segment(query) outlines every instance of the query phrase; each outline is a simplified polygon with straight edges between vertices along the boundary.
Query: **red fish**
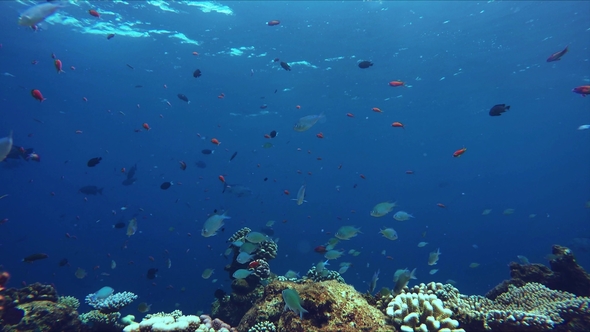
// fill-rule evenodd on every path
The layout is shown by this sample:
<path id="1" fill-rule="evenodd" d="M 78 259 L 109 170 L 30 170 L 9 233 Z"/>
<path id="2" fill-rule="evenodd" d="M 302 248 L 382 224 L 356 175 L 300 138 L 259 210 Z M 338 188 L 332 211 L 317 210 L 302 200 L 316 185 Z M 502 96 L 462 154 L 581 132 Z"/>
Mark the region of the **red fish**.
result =
<path id="1" fill-rule="evenodd" d="M 212 143 L 216 145 L 220 145 L 221 143 L 218 139 L 214 138 L 211 139 L 211 143 Z"/>
<path id="2" fill-rule="evenodd" d="M 463 148 L 462 148 L 458 150 L 457 150 L 453 153 L 453 157 L 459 157 L 466 152 L 467 149 L 465 147 Z"/>
<path id="3" fill-rule="evenodd" d="M 395 87 L 404 86 L 405 83 L 401 81 L 391 81 L 390 83 L 389 81 L 389 86 Z"/>
<path id="4" fill-rule="evenodd" d="M 32 92 L 31 93 L 32 97 L 41 102 L 42 102 L 47 99 L 46 98 L 45 99 L 39 89 L 34 89 L 30 91 Z"/>
<path id="5" fill-rule="evenodd" d="M 590 94 L 590 85 L 585 85 L 587 86 L 580 86 L 573 89 L 572 92 L 580 94 L 584 97 Z"/>
<path id="6" fill-rule="evenodd" d="M 400 127 L 404 129 L 405 131 L 405 126 L 400 122 L 393 122 L 392 125 L 392 127 Z"/>
<path id="7" fill-rule="evenodd" d="M 316 252 L 322 254 L 326 253 L 327 251 L 326 247 L 322 245 L 315 247 L 314 250 Z"/>
<path id="8" fill-rule="evenodd" d="M 55 59 L 54 62 L 55 67 L 58 73 L 58 74 L 65 71 L 62 70 L 62 63 L 59 59 Z"/>
<path id="9" fill-rule="evenodd" d="M 546 61 L 549 62 L 558 61 L 562 59 L 560 58 L 568 52 L 568 46 L 566 46 L 563 50 L 552 54 L 550 57 L 548 57 Z"/>
<path id="10" fill-rule="evenodd" d="M 266 25 L 271 26 L 275 26 L 280 24 L 280 21 L 278 20 L 272 20 L 266 23 L 268 24 Z"/>
<path id="11" fill-rule="evenodd" d="M 143 122 L 142 127 L 148 131 L 152 129 L 151 128 L 148 123 L 144 123 Z"/>
<path id="12" fill-rule="evenodd" d="M 95 17 L 100 18 L 100 15 L 96 10 L 92 9 L 88 11 L 90 15 Z"/>

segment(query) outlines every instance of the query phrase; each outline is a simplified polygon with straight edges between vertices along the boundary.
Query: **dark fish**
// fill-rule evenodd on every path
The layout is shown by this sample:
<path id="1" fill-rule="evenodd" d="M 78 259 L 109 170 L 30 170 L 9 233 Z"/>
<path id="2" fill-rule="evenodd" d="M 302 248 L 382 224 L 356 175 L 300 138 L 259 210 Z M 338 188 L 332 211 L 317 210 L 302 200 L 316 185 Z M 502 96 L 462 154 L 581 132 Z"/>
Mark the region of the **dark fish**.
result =
<path id="1" fill-rule="evenodd" d="M 96 157 L 91 159 L 87 162 L 87 166 L 90 167 L 94 167 L 99 164 L 102 159 L 101 157 Z"/>
<path id="2" fill-rule="evenodd" d="M 154 268 L 150 268 L 147 272 L 147 279 L 151 279 L 149 280 L 155 279 L 156 275 L 158 271 L 158 269 Z"/>
<path id="3" fill-rule="evenodd" d="M 238 151 L 234 152 L 230 158 L 229 162 L 230 160 L 230 162 L 236 157 L 238 152 L 236 152 Z"/>
<path id="4" fill-rule="evenodd" d="M 137 165 L 136 164 L 132 166 L 127 173 L 127 179 L 132 179 L 134 176 L 137 169 Z"/>
<path id="5" fill-rule="evenodd" d="M 207 167 L 205 166 L 207 166 L 205 162 L 201 161 L 198 161 L 196 164 L 197 167 L 203 169 Z"/>
<path id="6" fill-rule="evenodd" d="M 114 226 L 113 224 L 113 228 L 117 229 L 121 229 L 125 227 L 126 226 L 125 222 L 120 222 L 116 223 Z"/>
<path id="7" fill-rule="evenodd" d="M 369 61 L 360 61 L 362 62 L 358 63 L 358 67 L 363 69 L 370 68 L 368 67 L 373 66 L 373 63 Z"/>
<path id="8" fill-rule="evenodd" d="M 200 70 L 198 69 L 196 69 L 193 74 L 193 77 L 198 78 L 198 77 L 202 76 L 202 74 Z"/>
<path id="9" fill-rule="evenodd" d="M 264 104 L 260 106 L 260 109 L 266 109 L 268 107 L 267 104 Z"/>
<path id="10" fill-rule="evenodd" d="M 10 151 L 6 156 L 6 159 L 17 159 L 21 158 L 27 160 L 28 162 L 27 156 L 34 152 L 34 148 L 25 149 L 22 147 L 18 147 L 20 146 L 13 145 Z"/>
<path id="11" fill-rule="evenodd" d="M 267 181 L 268 179 L 266 176 L 263 181 Z"/>
<path id="12" fill-rule="evenodd" d="M 183 161 L 179 161 L 180 166 L 181 170 L 186 170 L 187 166 L 186 162 Z"/>
<path id="13" fill-rule="evenodd" d="M 504 104 L 499 104 L 494 106 L 490 109 L 489 114 L 491 116 L 502 116 L 500 115 L 510 109 L 510 106 L 508 106 Z"/>
<path id="14" fill-rule="evenodd" d="M 128 186 L 133 184 L 137 179 L 135 178 L 130 178 L 129 180 L 129 178 L 122 181 L 122 185 Z"/>
<path id="15" fill-rule="evenodd" d="M 128 64 L 126 64 L 126 66 L 132 69 L 134 69 L 134 67 Z"/>
<path id="16" fill-rule="evenodd" d="M 48 255 L 44 253 L 37 253 L 28 256 L 22 259 L 22 261 L 27 263 L 31 263 L 34 261 L 48 258 Z"/>
<path id="17" fill-rule="evenodd" d="M 108 33 L 107 38 L 108 40 L 112 39 L 115 35 L 116 34 L 111 34 L 113 33 L 109 34 Z"/>
<path id="18" fill-rule="evenodd" d="M 250 196 L 252 193 L 251 189 L 242 185 L 236 184 L 230 184 L 226 182 L 223 183 L 224 188 L 222 192 L 223 193 L 228 192 L 233 194 L 237 196 L 237 197 L 241 197 Z"/>
<path id="19" fill-rule="evenodd" d="M 79 192 L 89 195 L 97 195 L 99 192 L 102 196 L 103 193 L 102 192 L 104 188 L 100 188 L 100 190 L 97 186 L 93 186 L 89 185 L 90 186 L 85 186 L 79 189 Z"/>
<path id="20" fill-rule="evenodd" d="M 201 149 L 201 153 L 207 155 L 214 153 L 214 150 L 207 149 L 203 149 L 202 151 Z"/>
<path id="21" fill-rule="evenodd" d="M 178 96 L 177 94 L 178 98 L 190 104 L 190 102 L 188 98 L 188 97 L 183 94 L 178 94 Z"/>
<path id="22" fill-rule="evenodd" d="M 140 85 L 136 85 L 135 88 L 141 88 L 144 86 Z"/>
<path id="23" fill-rule="evenodd" d="M 272 131 L 271 131 L 269 135 L 271 138 L 275 138 L 276 137 L 278 133 L 274 130 Z"/>
<path id="24" fill-rule="evenodd" d="M 285 62 L 280 62 L 280 66 L 287 71 L 291 71 L 291 69 L 290 65 Z"/>
<path id="25" fill-rule="evenodd" d="M 65 259 L 60 260 L 58 264 L 59 267 L 62 267 L 68 265 L 68 259 L 64 258 Z"/>
<path id="26" fill-rule="evenodd" d="M 170 188 L 172 184 L 172 182 L 166 182 L 162 183 L 160 187 L 162 190 L 166 190 Z"/>
<path id="27" fill-rule="evenodd" d="M 275 95 L 276 94 L 278 90 L 276 88 L 274 91 Z"/>
<path id="28" fill-rule="evenodd" d="M 260 232 L 269 236 L 273 236 L 274 234 L 275 233 L 273 228 L 272 227 L 264 226 L 260 231 Z"/>

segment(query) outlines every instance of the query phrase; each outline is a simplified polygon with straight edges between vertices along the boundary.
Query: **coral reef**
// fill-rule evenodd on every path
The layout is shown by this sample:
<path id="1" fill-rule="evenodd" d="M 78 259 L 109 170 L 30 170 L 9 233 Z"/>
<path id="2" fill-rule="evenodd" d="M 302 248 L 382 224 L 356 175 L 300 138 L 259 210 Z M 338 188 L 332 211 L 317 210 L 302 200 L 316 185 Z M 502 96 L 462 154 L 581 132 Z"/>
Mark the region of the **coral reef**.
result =
<path id="1" fill-rule="evenodd" d="M 122 330 L 125 332 L 138 332 L 161 331 L 194 332 L 210 332 L 214 331 L 225 332 L 237 332 L 237 330 L 233 328 L 228 324 L 218 319 L 212 319 L 210 316 L 206 315 L 197 316 L 191 315 L 184 316 L 181 311 L 176 310 L 171 313 L 164 313 L 148 314 L 140 323 L 134 322 L 127 326 Z"/>
<path id="2" fill-rule="evenodd" d="M 58 299 L 58 303 L 68 306 L 76 310 L 79 308 L 80 304 L 79 300 L 77 298 L 70 296 L 59 296 Z"/>
<path id="3" fill-rule="evenodd" d="M 228 240 L 231 244 L 230 248 L 232 249 L 234 254 L 231 264 L 227 265 L 224 269 L 230 275 L 232 292 L 229 296 L 217 296 L 211 310 L 212 314 L 224 320 L 233 325 L 237 325 L 242 317 L 263 294 L 263 286 L 260 284 L 271 276 L 271 272 L 268 260 L 275 258 L 277 254 L 278 247 L 276 243 L 270 239 L 258 243 L 248 242 L 248 236 L 251 232 L 250 228 L 244 227 L 232 235 Z M 243 249 L 248 246 L 252 249 L 253 260 L 248 262 L 242 263 L 238 262 L 237 257 L 244 250 L 245 253 L 251 252 Z M 252 273 L 244 278 L 234 278 L 233 273 L 241 269 L 252 271 Z"/>
<path id="4" fill-rule="evenodd" d="M 550 263 L 551 269 L 541 264 L 520 264 L 515 262 L 509 263 L 511 279 L 503 282 L 487 293 L 486 297 L 493 300 L 501 294 L 507 291 L 510 285 L 519 287 L 531 282 L 539 283 L 544 285 L 551 289 L 568 292 L 581 296 L 590 296 L 590 276 L 576 261 L 571 250 L 555 244 L 552 248 L 552 253 Z"/>
<path id="5" fill-rule="evenodd" d="M 117 312 L 121 309 L 129 304 L 135 300 L 138 296 L 131 292 L 122 292 L 118 293 L 112 294 L 105 298 L 98 298 L 92 294 L 86 296 L 85 301 L 86 303 L 95 309 L 100 311 L 103 313 L 112 313 Z"/>
<path id="6" fill-rule="evenodd" d="M 464 329 L 458 329 L 459 321 L 451 319 L 453 311 L 444 307 L 443 303 L 435 294 L 411 293 L 398 294 L 393 301 L 391 301 L 387 309 L 387 315 L 393 318 L 394 325 L 402 331 L 406 332 L 433 331 L 439 331 L 444 328 L 448 330 L 459 332 L 464 332 Z"/>
<path id="7" fill-rule="evenodd" d="M 57 293 L 52 286 L 36 283 L 20 289 L 11 288 L 1 290 L 0 294 L 4 299 L 4 310 L 0 311 L 0 326 L 2 332 L 15 331 L 23 332 L 32 331 L 45 331 L 49 332 L 56 331 L 81 331 L 82 329 L 76 310 L 65 304 L 57 303 Z"/>
<path id="8" fill-rule="evenodd" d="M 264 287 L 264 296 L 246 313 L 238 327 L 238 331 L 248 331 L 259 324 L 267 321 L 274 324 L 277 331 L 293 332 L 336 331 L 352 331 L 356 332 L 360 331 L 389 332 L 393 331 L 392 327 L 386 325 L 386 316 L 374 307 L 368 305 L 366 301 L 352 286 L 332 280 L 320 282 L 315 282 L 308 280 L 302 283 L 285 282 L 276 280 Z M 295 289 L 301 298 L 301 305 L 309 312 L 303 314 L 303 319 L 291 311 L 284 311 L 285 304 L 282 295 L 282 291 L 288 288 Z"/>
<path id="9" fill-rule="evenodd" d="M 93 310 L 89 312 L 81 314 L 79 318 L 84 325 L 87 330 L 94 331 L 99 331 L 103 332 L 110 331 L 121 331 L 124 326 L 119 323 L 119 319 L 122 315 L 118 312 L 105 313 L 98 310 Z"/>
<path id="10" fill-rule="evenodd" d="M 437 298 L 441 300 L 445 308 L 452 310 L 454 317 L 466 331 L 585 331 L 590 330 L 590 310 L 589 306 L 590 298 L 577 296 L 573 294 L 549 289 L 543 285 L 536 283 L 528 283 L 521 287 L 509 286 L 508 292 L 501 294 L 494 300 L 479 296 L 469 296 L 463 295 L 450 284 L 430 283 L 415 286 L 409 289 L 405 288 L 402 294 L 410 293 L 428 295 L 434 294 Z"/>
<path id="11" fill-rule="evenodd" d="M 248 332 L 276 332 L 276 328 L 275 325 L 271 322 L 267 321 L 263 321 L 258 323 L 249 329 L 248 328 Z"/>
<path id="12" fill-rule="evenodd" d="M 336 271 L 330 270 L 326 270 L 323 272 L 327 271 L 327 273 L 325 273 L 321 274 L 316 271 L 316 266 L 314 266 L 307 272 L 306 277 L 309 279 L 314 280 L 312 281 L 318 282 L 330 280 L 335 280 L 341 283 L 345 283 L 345 281 L 341 275 Z"/>

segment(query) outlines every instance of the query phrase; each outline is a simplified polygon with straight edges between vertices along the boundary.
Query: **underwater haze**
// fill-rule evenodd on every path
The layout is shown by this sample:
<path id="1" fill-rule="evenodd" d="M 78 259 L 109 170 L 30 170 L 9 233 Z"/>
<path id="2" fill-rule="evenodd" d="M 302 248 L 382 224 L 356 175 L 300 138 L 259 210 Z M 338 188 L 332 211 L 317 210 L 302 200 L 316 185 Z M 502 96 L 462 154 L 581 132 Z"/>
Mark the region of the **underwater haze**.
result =
<path id="1" fill-rule="evenodd" d="M 395 270 L 416 268 L 417 283 L 454 281 L 463 294 L 484 294 L 509 276 L 508 264 L 524 255 L 531 263 L 546 263 L 553 244 L 569 246 L 586 270 L 590 264 L 590 130 L 582 130 L 590 121 L 589 99 L 571 89 L 590 85 L 588 2 L 415 1 L 409 2 L 273 2 L 227 1 L 215 2 L 163 1 L 69 2 L 34 28 L 18 25 L 19 15 L 36 2 L 3 0 L 0 4 L 0 138 L 12 133 L 14 148 L 0 166 L 0 265 L 12 275 L 10 287 L 36 282 L 53 283 L 60 294 L 81 298 L 105 286 L 137 294 L 140 298 L 122 312 L 136 314 L 139 301 L 151 304 L 151 311 L 209 312 L 216 288 L 230 292 L 231 276 L 223 269 L 232 259 L 223 257 L 230 236 L 243 227 L 266 231 L 278 244 L 278 256 L 269 262 L 272 272 L 281 276 L 291 269 L 303 275 L 325 257 L 320 251 L 343 225 L 361 228 L 357 235 L 334 246 L 345 254 L 327 267 L 338 271 L 341 262 L 353 263 L 341 277 L 363 293 L 375 272 L 380 270 L 377 288 L 392 287 Z M 208 216 L 225 212 L 229 217 L 213 237 L 200 236 Z M 398 202 L 392 211 L 381 217 L 370 216 L 374 207 L 381 202 Z M 511 107 L 499 116 L 489 116 L 491 107 L 504 104 Z M 393 227 L 399 238 L 390 241 L 378 232 Z M 49 257 L 28 263 L 22 259 L 41 252 Z M 428 265 L 429 253 L 441 251 L 437 265 Z M 400 210 L 414 216 L 402 222 L 392 217 Z M 568 47 L 559 61 L 546 61 L 549 56 Z M 295 199 L 302 185 L 306 188 L 301 206 Z M 210 279 L 201 278 L 205 269 L 215 269 Z M 150 269 L 159 269 L 153 279 L 148 278 Z M 56 60 L 61 61 L 63 73 L 58 72 Z M 135 217 L 136 230 L 128 226 Z M 92 309 L 83 303 L 80 312 Z M 94 8 L 100 17 L 88 14 Z"/>

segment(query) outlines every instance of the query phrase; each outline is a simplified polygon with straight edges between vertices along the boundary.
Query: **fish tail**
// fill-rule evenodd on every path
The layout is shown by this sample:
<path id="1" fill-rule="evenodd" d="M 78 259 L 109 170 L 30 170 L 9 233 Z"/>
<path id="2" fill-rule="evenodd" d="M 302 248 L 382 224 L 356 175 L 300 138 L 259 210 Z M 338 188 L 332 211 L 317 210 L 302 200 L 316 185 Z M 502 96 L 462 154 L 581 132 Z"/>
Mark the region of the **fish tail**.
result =
<path id="1" fill-rule="evenodd" d="M 510 109 L 510 106 L 506 106 L 505 109 L 508 110 Z"/>
<path id="2" fill-rule="evenodd" d="M 99 188 L 97 192 L 101 194 L 102 196 L 103 193 L 103 189 L 105 188 L 100 188 L 100 190 Z"/>

